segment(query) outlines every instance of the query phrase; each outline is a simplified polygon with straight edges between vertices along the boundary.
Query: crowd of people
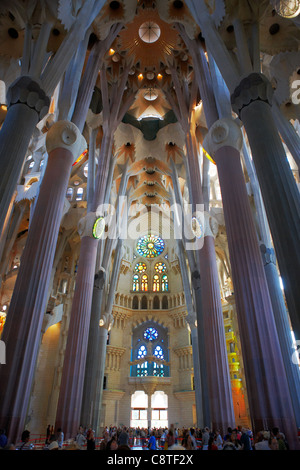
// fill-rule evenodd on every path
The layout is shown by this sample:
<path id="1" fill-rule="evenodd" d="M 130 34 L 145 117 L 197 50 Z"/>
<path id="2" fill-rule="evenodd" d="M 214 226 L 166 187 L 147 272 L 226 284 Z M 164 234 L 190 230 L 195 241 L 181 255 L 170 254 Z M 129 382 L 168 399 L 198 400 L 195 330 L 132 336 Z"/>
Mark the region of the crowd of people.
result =
<path id="1" fill-rule="evenodd" d="M 133 449 L 166 450 L 185 450 L 189 451 L 200 450 L 207 451 L 218 450 L 289 450 L 289 446 L 283 433 L 277 427 L 271 430 L 258 432 L 254 437 L 251 430 L 244 427 L 228 428 L 226 435 L 221 435 L 219 430 L 210 430 L 207 426 L 203 429 L 197 428 L 176 428 L 173 424 L 168 428 L 138 428 L 109 426 L 104 428 L 102 436 L 96 438 L 94 431 L 90 428 L 79 427 L 77 435 L 72 439 L 65 442 L 63 430 L 59 428 L 56 432 L 49 424 L 46 433 L 46 439 L 43 446 L 35 446 L 28 430 L 23 431 L 20 442 L 16 444 L 9 443 L 4 430 L 0 430 L 0 449 L 11 450 L 32 450 L 38 448 L 44 450 L 84 450 L 129 451 Z"/>

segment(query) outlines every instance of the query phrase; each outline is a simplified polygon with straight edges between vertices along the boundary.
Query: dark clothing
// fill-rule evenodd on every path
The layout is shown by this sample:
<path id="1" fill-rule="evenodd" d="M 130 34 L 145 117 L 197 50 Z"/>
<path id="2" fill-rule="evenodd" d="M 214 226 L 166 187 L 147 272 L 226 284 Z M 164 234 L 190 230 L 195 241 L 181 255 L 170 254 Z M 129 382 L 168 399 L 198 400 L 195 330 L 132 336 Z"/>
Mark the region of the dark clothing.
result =
<path id="1" fill-rule="evenodd" d="M 85 449 L 90 450 L 95 450 L 95 440 L 93 439 L 88 439 L 87 442 L 87 448 Z"/>
<path id="2" fill-rule="evenodd" d="M 251 450 L 251 444 L 250 437 L 245 433 L 244 433 L 241 435 L 240 442 L 244 447 L 243 448 L 243 450 Z"/>
<path id="3" fill-rule="evenodd" d="M 121 445 L 128 445 L 129 440 L 129 436 L 127 432 L 126 431 L 122 431 L 119 436 L 118 440 L 118 444 Z"/>

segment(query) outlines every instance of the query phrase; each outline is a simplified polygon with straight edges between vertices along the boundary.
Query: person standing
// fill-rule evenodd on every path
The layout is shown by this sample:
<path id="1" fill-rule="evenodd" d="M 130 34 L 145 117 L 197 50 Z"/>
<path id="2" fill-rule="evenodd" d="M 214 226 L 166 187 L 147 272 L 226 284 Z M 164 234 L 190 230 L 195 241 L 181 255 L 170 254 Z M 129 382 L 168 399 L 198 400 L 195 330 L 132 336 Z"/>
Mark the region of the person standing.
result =
<path id="1" fill-rule="evenodd" d="M 86 450 L 90 451 L 95 450 L 96 447 L 95 442 L 94 433 L 92 429 L 89 429 L 87 432 L 87 438 L 86 436 L 87 442 L 87 446 Z"/>

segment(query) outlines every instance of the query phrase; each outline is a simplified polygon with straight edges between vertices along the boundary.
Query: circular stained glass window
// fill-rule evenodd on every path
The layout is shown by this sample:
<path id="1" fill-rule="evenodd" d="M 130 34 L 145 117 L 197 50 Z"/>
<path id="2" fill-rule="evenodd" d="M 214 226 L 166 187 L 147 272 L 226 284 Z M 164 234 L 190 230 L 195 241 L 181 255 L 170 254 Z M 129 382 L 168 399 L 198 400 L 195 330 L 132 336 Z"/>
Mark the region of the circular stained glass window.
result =
<path id="1" fill-rule="evenodd" d="M 137 252 L 138 252 L 140 256 L 142 256 L 146 258 L 154 258 L 160 255 L 163 251 L 165 246 L 164 242 L 160 237 L 152 235 L 148 235 L 143 237 L 138 241 L 137 246 Z"/>
<path id="2" fill-rule="evenodd" d="M 165 263 L 160 262 L 156 264 L 154 268 L 157 273 L 161 273 L 165 272 L 167 268 L 165 264 Z"/>
<path id="3" fill-rule="evenodd" d="M 146 329 L 144 333 L 144 338 L 150 341 L 157 339 L 158 335 L 158 333 L 156 329 L 152 327 L 150 327 Z"/>
<path id="4" fill-rule="evenodd" d="M 138 273 L 143 273 L 145 272 L 147 268 L 145 264 L 143 263 L 138 263 L 135 267 L 135 271 Z"/>

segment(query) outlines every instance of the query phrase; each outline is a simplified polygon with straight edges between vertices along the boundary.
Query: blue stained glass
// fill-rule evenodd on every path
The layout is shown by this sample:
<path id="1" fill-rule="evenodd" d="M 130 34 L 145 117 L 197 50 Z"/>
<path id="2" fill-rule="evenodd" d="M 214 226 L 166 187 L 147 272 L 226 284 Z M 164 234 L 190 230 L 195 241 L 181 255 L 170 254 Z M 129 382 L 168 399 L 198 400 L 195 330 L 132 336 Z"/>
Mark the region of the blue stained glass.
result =
<path id="1" fill-rule="evenodd" d="M 154 356 L 160 359 L 164 359 L 164 356 L 162 348 L 160 346 L 156 346 L 155 350 L 154 351 Z"/>
<path id="2" fill-rule="evenodd" d="M 150 341 L 157 339 L 158 335 L 158 333 L 156 329 L 152 327 L 150 327 L 146 329 L 144 333 L 144 338 Z"/>

